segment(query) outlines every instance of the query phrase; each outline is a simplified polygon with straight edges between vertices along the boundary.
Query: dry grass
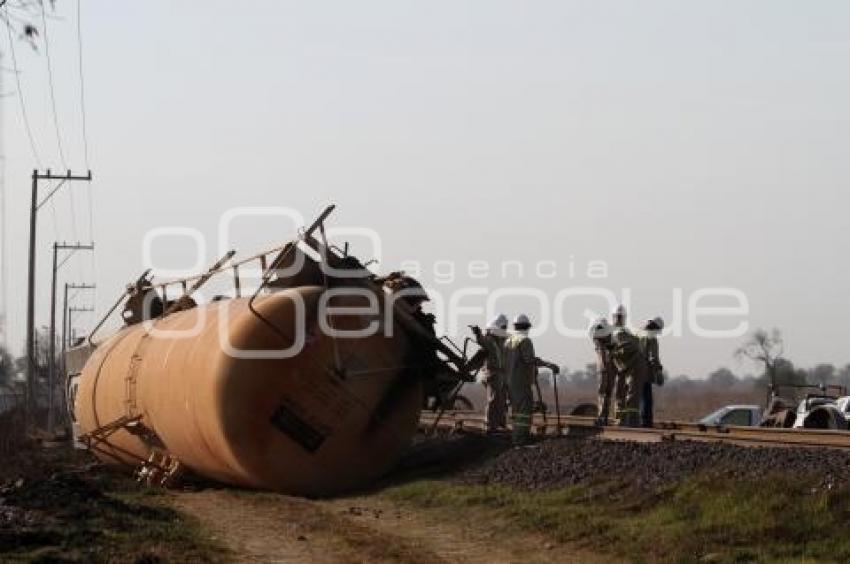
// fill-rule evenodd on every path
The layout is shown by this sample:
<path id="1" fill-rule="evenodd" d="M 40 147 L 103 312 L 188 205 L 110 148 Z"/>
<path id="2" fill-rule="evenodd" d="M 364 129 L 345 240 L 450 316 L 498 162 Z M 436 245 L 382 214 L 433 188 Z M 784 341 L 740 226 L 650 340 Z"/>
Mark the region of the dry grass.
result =
<path id="1" fill-rule="evenodd" d="M 674 380 L 663 386 L 654 388 L 654 395 L 656 420 L 695 421 L 727 404 L 745 404 L 764 405 L 765 397 L 764 391 L 752 382 L 745 380 L 724 388 L 716 388 L 704 381 L 690 381 Z M 597 403 L 596 388 L 589 386 L 559 385 L 559 397 L 562 413 L 568 413 L 570 408 L 582 403 Z M 471 383 L 463 388 L 462 394 L 472 400 L 476 408 L 483 411 L 485 400 L 485 392 L 483 386 Z M 540 384 L 550 411 L 554 412 L 554 395 L 551 389 Z"/>
<path id="2" fill-rule="evenodd" d="M 741 404 L 764 405 L 765 397 L 764 391 L 748 384 L 741 384 L 725 389 L 712 389 L 706 384 L 699 384 L 695 386 L 667 386 L 656 388 L 654 396 L 656 408 L 656 418 L 660 420 L 679 420 L 690 421 L 698 419 L 725 405 L 734 404 Z"/>

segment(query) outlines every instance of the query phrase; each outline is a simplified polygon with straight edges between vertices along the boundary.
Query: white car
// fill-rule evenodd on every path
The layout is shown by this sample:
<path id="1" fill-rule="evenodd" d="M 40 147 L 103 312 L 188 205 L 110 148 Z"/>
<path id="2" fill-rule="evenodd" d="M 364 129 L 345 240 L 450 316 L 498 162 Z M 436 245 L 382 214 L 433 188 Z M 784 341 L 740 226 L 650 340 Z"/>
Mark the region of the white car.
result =
<path id="1" fill-rule="evenodd" d="M 793 428 L 828 429 L 848 430 L 848 409 L 850 401 L 850 397 L 846 396 L 838 398 L 828 396 L 810 395 L 799 403 Z"/>
<path id="2" fill-rule="evenodd" d="M 841 413 L 844 415 L 845 419 L 850 420 L 850 396 L 842 396 L 837 399 L 835 403 Z"/>
<path id="3" fill-rule="evenodd" d="M 715 411 L 699 420 L 697 423 L 708 426 L 735 426 L 754 427 L 760 425 L 762 418 L 763 408 L 757 405 L 727 405 Z"/>

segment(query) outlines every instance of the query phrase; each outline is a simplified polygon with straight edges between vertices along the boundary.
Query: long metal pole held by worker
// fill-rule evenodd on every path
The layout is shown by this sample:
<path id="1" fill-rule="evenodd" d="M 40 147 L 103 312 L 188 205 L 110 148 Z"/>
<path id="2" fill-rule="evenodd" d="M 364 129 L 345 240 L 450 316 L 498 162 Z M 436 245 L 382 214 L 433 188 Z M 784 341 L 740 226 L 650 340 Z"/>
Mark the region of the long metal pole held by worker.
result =
<path id="1" fill-rule="evenodd" d="M 57 276 L 59 270 L 76 250 L 94 250 L 94 243 L 84 244 L 77 243 L 73 244 L 54 242 L 53 247 L 53 259 L 51 293 L 49 339 L 48 378 L 48 400 L 47 429 L 48 433 L 53 434 L 55 420 L 54 413 L 54 399 L 56 379 L 56 324 Z M 70 253 L 60 264 L 58 260 L 59 252 L 67 249 Z"/>
<path id="2" fill-rule="evenodd" d="M 53 175 L 49 168 L 44 174 L 35 169 L 32 174 L 32 183 L 29 244 L 28 279 L 27 319 L 26 350 L 26 375 L 27 379 L 26 394 L 26 423 L 29 428 L 33 422 L 33 417 L 36 407 L 36 370 L 35 347 L 35 301 L 37 220 L 38 210 L 68 181 L 92 181 L 92 174 L 89 170 L 86 176 L 73 175 L 69 169 L 65 175 Z M 60 180 L 59 184 L 39 203 L 38 197 L 38 186 L 39 180 Z"/>

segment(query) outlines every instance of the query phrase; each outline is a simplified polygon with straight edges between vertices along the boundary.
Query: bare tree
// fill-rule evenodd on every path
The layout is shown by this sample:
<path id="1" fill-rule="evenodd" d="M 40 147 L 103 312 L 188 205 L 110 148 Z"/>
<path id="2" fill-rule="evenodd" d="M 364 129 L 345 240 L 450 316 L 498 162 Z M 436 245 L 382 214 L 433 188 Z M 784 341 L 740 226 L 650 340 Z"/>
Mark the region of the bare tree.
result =
<path id="1" fill-rule="evenodd" d="M 776 327 L 770 331 L 759 328 L 753 332 L 747 341 L 735 351 L 735 357 L 739 359 L 747 359 L 762 364 L 769 383 L 770 393 L 773 394 L 776 388 L 776 381 L 777 363 L 784 353 L 784 344 L 781 333 Z"/>
<path id="2" fill-rule="evenodd" d="M 37 19 L 43 7 L 41 3 L 44 0 L 0 0 L 0 22 L 10 28 L 11 34 L 17 35 L 19 39 L 24 41 L 35 49 L 37 40 L 40 34 L 39 29 L 33 22 Z M 49 1 L 51 11 L 55 11 L 55 0 Z"/>

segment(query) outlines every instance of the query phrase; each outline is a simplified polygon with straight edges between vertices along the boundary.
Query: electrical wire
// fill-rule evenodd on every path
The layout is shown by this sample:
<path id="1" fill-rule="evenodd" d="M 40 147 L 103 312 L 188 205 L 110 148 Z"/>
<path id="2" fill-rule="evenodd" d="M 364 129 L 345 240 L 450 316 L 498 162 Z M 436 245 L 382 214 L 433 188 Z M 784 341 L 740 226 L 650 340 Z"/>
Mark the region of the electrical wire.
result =
<path id="1" fill-rule="evenodd" d="M 59 123 L 56 101 L 52 61 L 50 50 L 50 41 L 48 32 L 47 17 L 44 0 L 39 1 L 42 23 L 42 30 L 44 37 L 45 53 L 48 75 L 48 80 L 53 120 L 60 160 L 64 169 L 68 169 L 63 147 L 61 131 Z M 71 226 L 71 233 L 74 241 L 80 242 L 77 226 L 75 199 L 75 195 L 74 190 L 68 190 L 68 197 Z M 81 266 L 77 261 L 76 266 L 77 275 L 82 279 L 82 271 Z"/>
<path id="2" fill-rule="evenodd" d="M 6 25 L 10 47 L 9 51 L 11 56 L 19 101 L 22 119 L 27 135 L 33 157 L 36 163 L 37 168 L 41 168 L 41 161 L 35 140 L 29 120 L 20 80 L 20 73 L 18 68 L 14 45 L 14 40 L 12 34 L 8 5 L 3 5 L 6 19 Z"/>
<path id="3" fill-rule="evenodd" d="M 49 200 L 50 208 L 51 208 L 52 224 L 54 236 L 54 241 L 59 241 L 59 224 L 56 209 L 55 203 L 52 198 Z"/>
<path id="4" fill-rule="evenodd" d="M 86 168 L 90 170 L 89 161 L 89 150 L 87 134 L 87 128 L 84 81 L 83 51 L 82 46 L 81 17 L 81 0 L 76 1 L 77 30 L 78 65 L 81 119 L 81 131 L 83 140 L 84 160 Z"/>
<path id="5" fill-rule="evenodd" d="M 87 170 L 90 170 L 89 157 L 89 146 L 87 130 L 87 122 L 85 96 L 85 81 L 81 16 L 81 0 L 76 1 L 76 23 L 78 58 L 78 67 L 80 102 L 81 129 L 83 144 L 84 162 Z M 94 213 L 93 190 L 90 181 L 86 185 L 86 196 L 88 207 L 88 238 L 89 242 L 93 242 L 95 238 Z M 96 250 L 94 249 L 89 253 L 91 260 L 91 278 L 93 282 L 97 279 L 97 271 Z M 97 304 L 96 283 L 93 293 L 93 303 Z"/>
<path id="6" fill-rule="evenodd" d="M 46 12 L 44 4 L 44 0 L 40 0 L 41 16 L 43 27 L 42 31 L 44 36 L 45 56 L 47 65 L 49 89 L 52 109 L 54 127 L 56 134 L 57 144 L 60 160 L 64 169 L 68 169 L 63 148 L 57 110 L 53 77 L 52 62 L 50 52 Z"/>

